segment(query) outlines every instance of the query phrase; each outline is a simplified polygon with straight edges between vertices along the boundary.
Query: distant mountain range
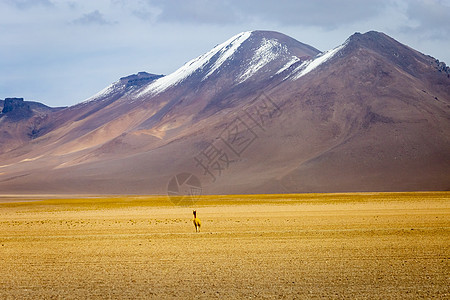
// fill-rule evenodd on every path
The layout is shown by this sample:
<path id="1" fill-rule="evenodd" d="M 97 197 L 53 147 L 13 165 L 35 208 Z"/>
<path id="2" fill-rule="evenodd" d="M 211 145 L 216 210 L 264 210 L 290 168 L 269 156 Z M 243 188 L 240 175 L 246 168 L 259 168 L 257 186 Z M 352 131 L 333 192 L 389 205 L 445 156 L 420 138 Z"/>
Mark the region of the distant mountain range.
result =
<path id="1" fill-rule="evenodd" d="M 252 31 L 238 34 L 166 76 L 143 72 L 122 78 L 85 101 L 71 107 L 53 108 L 16 98 L 8 98 L 0 103 L 0 194 L 20 193 L 135 194 L 166 194 L 189 179 L 194 183 L 187 189 L 201 185 L 205 194 L 383 191 L 445 190 L 450 189 L 450 69 L 443 63 L 406 46 L 380 32 L 355 33 L 341 45 L 325 53 L 281 33 L 266 31 Z"/>

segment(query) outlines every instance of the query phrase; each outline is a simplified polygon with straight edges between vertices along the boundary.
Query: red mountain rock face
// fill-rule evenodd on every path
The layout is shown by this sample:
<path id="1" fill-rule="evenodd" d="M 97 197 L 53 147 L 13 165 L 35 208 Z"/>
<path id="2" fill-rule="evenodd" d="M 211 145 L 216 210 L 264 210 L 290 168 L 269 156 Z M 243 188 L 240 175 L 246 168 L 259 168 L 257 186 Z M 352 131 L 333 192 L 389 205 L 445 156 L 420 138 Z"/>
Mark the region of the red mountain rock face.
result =
<path id="1" fill-rule="evenodd" d="M 264 31 L 240 33 L 165 77 L 143 72 L 123 78 L 86 101 L 72 107 L 40 113 L 39 121 L 33 120 L 33 135 L 24 135 L 31 119 L 8 120 L 7 114 L 0 115 L 0 190 L 4 193 L 34 193 L 157 194 L 176 193 L 170 184 L 181 178 L 190 178 L 194 189 L 201 185 L 203 194 L 373 191 L 448 190 L 450 180 L 450 84 L 449 67 L 431 57 L 424 55 L 377 31 L 353 35 L 342 45 L 324 53 L 280 33 Z M 19 133 L 12 130 L 20 127 Z"/>

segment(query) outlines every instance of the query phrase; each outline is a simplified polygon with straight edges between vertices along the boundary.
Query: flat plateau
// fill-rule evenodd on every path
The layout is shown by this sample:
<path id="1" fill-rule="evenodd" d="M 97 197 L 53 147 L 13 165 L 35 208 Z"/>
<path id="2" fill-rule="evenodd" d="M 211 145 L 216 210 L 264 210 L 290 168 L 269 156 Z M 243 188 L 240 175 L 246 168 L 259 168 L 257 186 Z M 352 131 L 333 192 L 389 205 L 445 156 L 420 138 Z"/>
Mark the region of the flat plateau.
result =
<path id="1" fill-rule="evenodd" d="M 226 298 L 231 299 L 248 298 L 345 298 L 354 299 L 431 298 L 448 299 L 450 295 L 450 192 L 417 192 L 413 193 L 379 193 L 203 196 L 186 206 L 176 206 L 165 196 L 0 196 L 0 299 L 38 299 L 59 298 L 70 299 L 121 298 Z M 192 209 L 196 209 L 202 222 L 201 232 L 196 234 L 192 221 Z"/>

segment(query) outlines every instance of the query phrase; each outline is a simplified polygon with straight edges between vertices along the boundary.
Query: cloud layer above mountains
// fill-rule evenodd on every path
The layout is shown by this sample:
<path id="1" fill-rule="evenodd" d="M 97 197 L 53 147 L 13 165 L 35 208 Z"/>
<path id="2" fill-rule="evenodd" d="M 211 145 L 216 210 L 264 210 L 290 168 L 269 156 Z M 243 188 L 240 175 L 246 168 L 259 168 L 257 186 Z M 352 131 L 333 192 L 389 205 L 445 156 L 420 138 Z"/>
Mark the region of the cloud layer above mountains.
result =
<path id="1" fill-rule="evenodd" d="M 170 73 L 187 61 L 205 52 L 239 32 L 256 29 L 280 31 L 321 50 L 327 50 L 340 44 L 353 33 L 374 30 L 381 31 L 424 53 L 450 63 L 450 21 L 450 0 L 395 0 L 361 1 L 357 0 L 279 1 L 254 0 L 242 1 L 219 1 L 195 0 L 187 1 L 165 0 L 101 0 L 97 1 L 35 0 L 0 0 L 0 30 L 2 34 L 0 41 L 0 98 L 11 97 L 24 97 L 28 100 L 37 100 L 52 106 L 71 105 L 82 101 L 120 77 L 141 71 L 163 74 Z"/>

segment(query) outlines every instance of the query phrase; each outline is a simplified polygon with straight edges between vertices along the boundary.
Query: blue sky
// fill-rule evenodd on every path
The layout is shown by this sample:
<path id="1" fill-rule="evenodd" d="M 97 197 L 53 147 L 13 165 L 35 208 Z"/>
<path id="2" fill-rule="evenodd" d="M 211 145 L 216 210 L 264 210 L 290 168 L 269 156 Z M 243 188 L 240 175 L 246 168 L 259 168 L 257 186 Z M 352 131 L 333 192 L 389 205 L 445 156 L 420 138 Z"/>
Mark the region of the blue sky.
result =
<path id="1" fill-rule="evenodd" d="M 342 43 L 354 32 L 381 31 L 417 50 L 450 64 L 450 0 L 345 0 L 287 1 L 243 0 L 237 1 L 217 0 L 81 0 L 77 1 L 55 0 L 0 0 L 0 99 L 7 97 L 20 97 L 41 102 L 51 106 L 66 106 L 81 102 L 121 77 L 141 71 L 159 74 L 171 73 L 187 61 L 205 52 L 239 32 L 258 29 L 279 31 L 321 50 L 328 50 Z"/>

